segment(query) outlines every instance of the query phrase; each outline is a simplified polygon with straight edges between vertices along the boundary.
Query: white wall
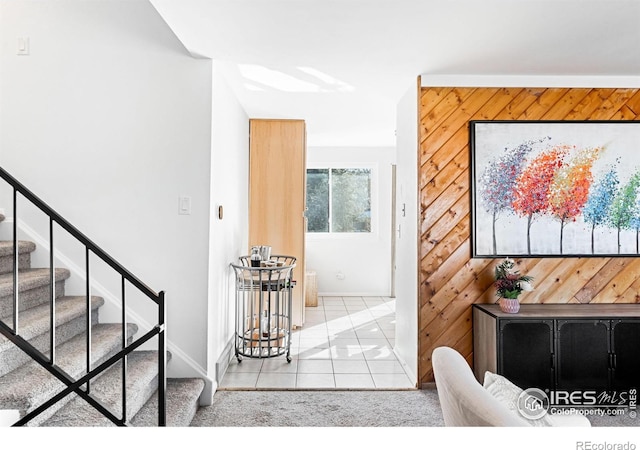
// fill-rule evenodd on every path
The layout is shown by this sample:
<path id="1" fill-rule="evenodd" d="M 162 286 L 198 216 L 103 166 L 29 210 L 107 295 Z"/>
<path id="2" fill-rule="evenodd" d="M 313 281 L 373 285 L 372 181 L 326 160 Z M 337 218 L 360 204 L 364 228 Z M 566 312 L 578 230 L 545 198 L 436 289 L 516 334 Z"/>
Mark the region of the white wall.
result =
<path id="1" fill-rule="evenodd" d="M 232 273 L 229 264 L 238 260 L 238 256 L 248 254 L 248 179 L 249 157 L 249 118 L 233 94 L 218 66 L 214 62 L 213 89 L 213 107 L 211 181 L 211 197 L 212 215 L 210 231 L 209 310 L 208 314 L 209 330 L 209 350 L 208 367 L 210 375 L 215 372 L 215 364 L 225 352 L 225 344 L 230 342 L 234 334 L 235 296 Z M 218 218 L 218 206 L 223 206 L 223 219 Z"/>
<path id="2" fill-rule="evenodd" d="M 397 212 L 396 216 L 397 234 L 396 273 L 396 342 L 395 353 L 404 364 L 409 376 L 413 375 L 413 379 L 417 384 L 418 369 L 417 365 L 418 345 L 418 228 L 418 138 L 418 102 L 419 86 L 417 84 L 410 87 L 399 103 L 397 110 L 397 195 Z"/>
<path id="3" fill-rule="evenodd" d="M 307 168 L 331 166 L 336 167 L 371 167 L 375 181 L 372 185 L 372 206 L 377 205 L 377 211 L 372 209 L 372 218 L 373 232 L 369 234 L 324 234 L 306 233 L 306 269 L 316 271 L 319 295 L 336 295 L 389 296 L 391 291 L 391 174 L 392 166 L 395 162 L 395 149 L 391 147 L 309 147 L 307 155 Z M 338 273 L 344 274 L 343 280 L 337 277 Z"/>
<path id="4" fill-rule="evenodd" d="M 190 56 L 147 0 L 46 1 L 2 0 L 0 7 L 0 129 L 0 164 L 156 291 L 167 291 L 167 335 L 174 354 L 204 371 L 207 365 L 207 327 L 210 179 L 212 62 Z M 181 194 L 192 197 L 192 215 L 178 215 L 178 198 Z M 17 37 L 30 37 L 30 56 L 16 56 Z"/>

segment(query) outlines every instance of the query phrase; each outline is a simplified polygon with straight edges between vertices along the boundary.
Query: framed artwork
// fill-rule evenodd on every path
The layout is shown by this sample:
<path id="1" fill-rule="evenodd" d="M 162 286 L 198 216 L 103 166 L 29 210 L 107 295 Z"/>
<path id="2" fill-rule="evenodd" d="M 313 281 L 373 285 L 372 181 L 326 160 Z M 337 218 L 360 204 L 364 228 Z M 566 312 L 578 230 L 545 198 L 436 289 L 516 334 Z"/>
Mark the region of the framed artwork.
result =
<path id="1" fill-rule="evenodd" d="M 640 121 L 470 121 L 472 225 L 471 230 L 472 257 L 483 258 L 517 256 L 543 257 L 640 256 Z"/>

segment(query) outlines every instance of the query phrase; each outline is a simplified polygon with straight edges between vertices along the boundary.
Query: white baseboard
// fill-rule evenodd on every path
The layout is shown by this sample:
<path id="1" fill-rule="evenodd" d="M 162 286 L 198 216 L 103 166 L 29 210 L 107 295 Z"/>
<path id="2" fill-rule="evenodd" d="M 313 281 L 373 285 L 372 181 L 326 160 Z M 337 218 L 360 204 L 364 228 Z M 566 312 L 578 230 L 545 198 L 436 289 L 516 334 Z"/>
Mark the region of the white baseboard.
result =
<path id="1" fill-rule="evenodd" d="M 400 364 L 401 364 L 407 375 L 414 384 L 416 387 L 418 383 L 417 379 L 418 380 L 417 374 L 412 371 L 410 367 L 406 362 L 396 350 L 394 347 L 393 351 Z"/>
<path id="2" fill-rule="evenodd" d="M 234 344 L 235 336 L 232 336 L 225 346 L 225 347 L 221 354 L 216 363 L 216 381 L 219 385 L 223 377 L 235 352 L 235 348 Z"/>

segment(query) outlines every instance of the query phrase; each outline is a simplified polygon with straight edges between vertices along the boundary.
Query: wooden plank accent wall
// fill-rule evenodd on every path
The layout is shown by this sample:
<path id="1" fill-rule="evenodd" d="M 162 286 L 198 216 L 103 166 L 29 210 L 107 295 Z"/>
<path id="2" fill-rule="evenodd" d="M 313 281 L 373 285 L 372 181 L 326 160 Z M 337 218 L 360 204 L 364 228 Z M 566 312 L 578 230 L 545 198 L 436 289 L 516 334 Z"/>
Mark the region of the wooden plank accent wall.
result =
<path id="1" fill-rule="evenodd" d="M 476 303 L 492 303 L 496 300 L 492 285 L 496 259 L 472 259 L 470 245 L 469 120 L 640 120 L 640 89 L 536 88 L 480 88 L 422 87 L 420 97 L 419 135 L 420 140 L 419 157 L 420 240 L 419 245 L 419 385 L 433 383 L 434 379 L 431 363 L 431 352 L 438 346 L 450 346 L 461 352 L 471 365 L 473 360 L 472 321 L 471 304 Z M 522 303 L 640 303 L 640 260 L 636 258 L 518 258 L 517 262 L 521 271 L 535 277 L 535 291 L 522 294 Z"/>

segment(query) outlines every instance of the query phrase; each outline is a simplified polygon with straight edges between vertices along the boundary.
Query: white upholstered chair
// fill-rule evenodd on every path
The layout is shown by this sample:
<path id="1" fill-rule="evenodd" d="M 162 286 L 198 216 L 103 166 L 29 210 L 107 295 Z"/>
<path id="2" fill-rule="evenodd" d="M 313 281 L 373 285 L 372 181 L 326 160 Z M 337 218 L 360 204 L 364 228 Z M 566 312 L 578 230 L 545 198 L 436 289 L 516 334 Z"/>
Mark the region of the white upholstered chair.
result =
<path id="1" fill-rule="evenodd" d="M 511 426 L 528 427 L 533 426 L 531 421 L 527 420 L 516 411 L 508 407 L 480 384 L 476 379 L 470 367 L 462 355 L 450 347 L 437 347 L 432 354 L 432 361 L 437 391 L 442 410 L 445 426 Z M 545 426 L 590 426 L 589 419 L 580 414 L 564 415 L 546 414 L 544 421 Z"/>

